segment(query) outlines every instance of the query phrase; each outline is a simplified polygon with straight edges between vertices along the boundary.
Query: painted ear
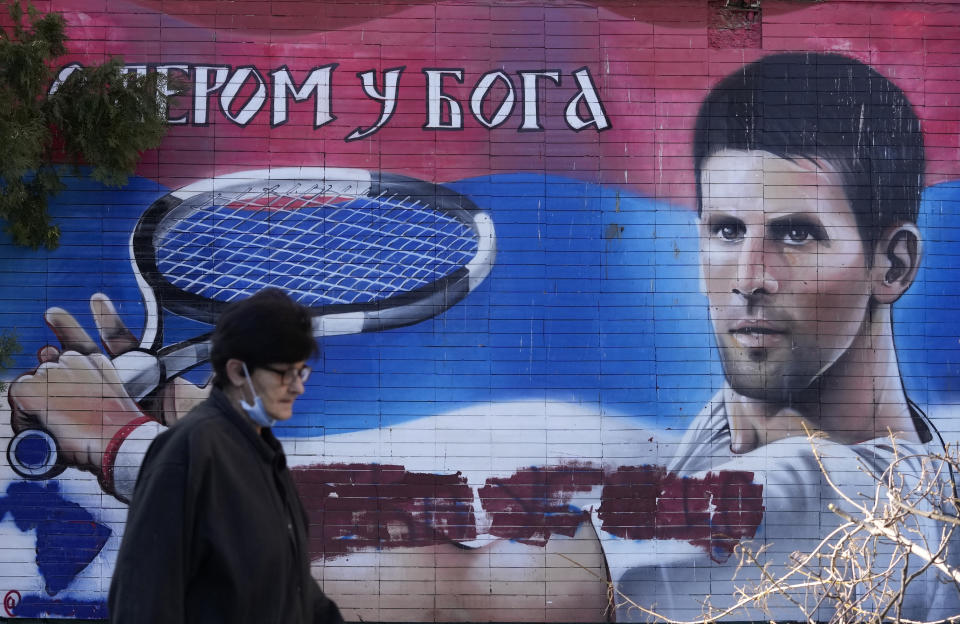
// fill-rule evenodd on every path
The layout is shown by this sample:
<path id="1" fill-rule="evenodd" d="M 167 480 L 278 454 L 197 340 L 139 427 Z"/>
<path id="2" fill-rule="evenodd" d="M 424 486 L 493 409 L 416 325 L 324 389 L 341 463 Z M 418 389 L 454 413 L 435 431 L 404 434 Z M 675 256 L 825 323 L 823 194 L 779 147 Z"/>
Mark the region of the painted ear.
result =
<path id="1" fill-rule="evenodd" d="M 912 284 L 918 271 L 921 254 L 921 240 L 917 226 L 912 223 L 904 223 L 887 229 L 877 244 L 874 256 L 874 265 L 872 270 L 873 294 L 874 301 L 885 304 L 891 304 L 900 298 Z"/>

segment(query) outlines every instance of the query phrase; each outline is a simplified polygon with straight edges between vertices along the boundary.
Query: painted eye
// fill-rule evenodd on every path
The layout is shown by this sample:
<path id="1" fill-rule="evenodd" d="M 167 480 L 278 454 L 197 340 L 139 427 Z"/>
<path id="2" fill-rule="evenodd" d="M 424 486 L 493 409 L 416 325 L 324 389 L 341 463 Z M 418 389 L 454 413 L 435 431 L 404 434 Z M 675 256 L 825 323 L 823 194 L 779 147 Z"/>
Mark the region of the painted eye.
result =
<path id="1" fill-rule="evenodd" d="M 736 242 L 741 240 L 745 237 L 746 231 L 744 224 L 737 222 L 722 222 L 714 225 L 712 229 L 714 235 L 727 242 Z"/>
<path id="2" fill-rule="evenodd" d="M 784 240 L 789 244 L 802 244 L 813 238 L 812 233 L 804 227 L 800 226 L 793 226 L 787 231 Z"/>
<path id="3" fill-rule="evenodd" d="M 806 244 L 812 241 L 823 240 L 822 231 L 817 227 L 813 225 L 801 223 L 784 223 L 773 228 L 773 238 L 791 246 L 798 246 Z"/>

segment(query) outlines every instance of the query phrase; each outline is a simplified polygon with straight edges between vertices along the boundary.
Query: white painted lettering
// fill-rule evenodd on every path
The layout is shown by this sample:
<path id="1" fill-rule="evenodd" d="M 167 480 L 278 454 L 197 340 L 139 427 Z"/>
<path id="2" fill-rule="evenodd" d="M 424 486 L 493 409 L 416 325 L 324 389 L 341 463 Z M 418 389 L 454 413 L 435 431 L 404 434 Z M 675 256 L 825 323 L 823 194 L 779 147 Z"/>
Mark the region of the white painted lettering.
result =
<path id="1" fill-rule="evenodd" d="M 338 64 L 330 64 L 325 66 L 314 68 L 298 88 L 286 66 L 280 68 L 271 72 L 272 86 L 272 106 L 271 125 L 275 127 L 286 123 L 288 119 L 288 94 L 297 102 L 307 101 L 312 95 L 315 100 L 315 108 L 314 129 L 319 128 L 334 120 L 331 104 L 332 96 L 331 79 L 333 71 Z"/>
<path id="2" fill-rule="evenodd" d="M 74 71 L 82 68 L 82 65 L 75 63 L 64 66 L 59 72 L 48 90 L 48 94 L 52 95 L 58 90 Z"/>
<path id="3" fill-rule="evenodd" d="M 169 118 L 168 98 L 177 92 L 169 87 L 172 72 L 177 72 L 185 76 L 189 75 L 189 66 L 185 65 L 169 64 L 171 65 L 160 65 L 156 67 L 156 71 L 162 75 L 162 79 L 159 83 L 158 103 L 162 110 L 166 111 L 168 118 L 168 123 L 172 125 L 188 124 L 188 113 L 185 113 L 180 117 L 174 118 Z"/>
<path id="4" fill-rule="evenodd" d="M 224 86 L 220 94 L 220 103 L 222 112 L 228 119 L 241 126 L 247 125 L 265 104 L 267 91 L 265 80 L 254 67 L 240 67 L 232 74 Z M 255 90 L 235 115 L 232 110 L 234 100 L 243 86 L 251 77 L 255 80 Z"/>
<path id="5" fill-rule="evenodd" d="M 515 101 L 515 90 L 512 82 L 507 74 L 502 71 L 492 71 L 483 75 L 476 85 L 470 97 L 470 103 L 471 111 L 476 120 L 484 126 L 491 129 L 504 123 L 512 112 Z M 503 83 L 506 93 L 501 103 L 495 109 L 491 117 L 487 118 L 483 112 L 484 101 L 494 85 L 498 81 Z"/>
<path id="6" fill-rule="evenodd" d="M 550 71 L 524 71 L 518 72 L 522 78 L 523 100 L 523 120 L 520 127 L 520 131 L 538 131 L 543 130 L 539 117 L 538 95 L 538 78 L 548 78 L 558 85 L 560 84 L 560 73 L 557 69 Z"/>
<path id="7" fill-rule="evenodd" d="M 463 83 L 463 70 L 457 69 L 424 69 L 423 73 L 427 76 L 427 122 L 424 126 L 425 129 L 463 129 L 462 108 L 459 102 L 451 96 L 442 91 L 442 82 L 445 75 L 453 76 L 457 82 Z M 445 124 L 443 118 L 449 119 Z"/>
<path id="8" fill-rule="evenodd" d="M 599 132 L 611 127 L 597 93 L 588 68 L 584 67 L 572 72 L 579 86 L 579 93 L 572 98 L 568 103 L 565 110 L 565 119 L 570 128 L 577 132 L 593 124 Z M 584 103 L 591 116 L 587 119 L 582 118 L 579 113 L 579 106 Z"/>
<path id="9" fill-rule="evenodd" d="M 224 66 L 198 66 L 194 68 L 193 123 L 197 125 L 205 125 L 208 121 L 208 103 L 209 95 L 219 90 L 227 81 L 229 74 L 229 68 Z M 214 73 L 213 84 L 210 83 L 210 72 Z"/>
<path id="10" fill-rule="evenodd" d="M 358 77 L 361 79 L 364 92 L 368 97 L 381 103 L 381 112 L 379 118 L 375 124 L 367 129 L 357 128 L 344 139 L 348 142 L 364 138 L 373 134 L 383 127 L 389 120 L 395 112 L 398 95 L 399 81 L 404 68 L 400 67 L 384 71 L 382 93 L 376 89 L 376 72 L 372 70 L 366 72 L 358 73 Z"/>

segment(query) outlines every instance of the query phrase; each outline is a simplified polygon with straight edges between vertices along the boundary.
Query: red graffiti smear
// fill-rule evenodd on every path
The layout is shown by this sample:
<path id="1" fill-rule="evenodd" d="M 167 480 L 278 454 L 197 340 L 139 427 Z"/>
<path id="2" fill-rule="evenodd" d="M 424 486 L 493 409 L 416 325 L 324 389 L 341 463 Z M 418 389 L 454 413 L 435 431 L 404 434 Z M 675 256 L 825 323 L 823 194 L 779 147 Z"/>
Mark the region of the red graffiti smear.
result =
<path id="1" fill-rule="evenodd" d="M 601 496 L 601 504 L 598 514 L 604 530 L 616 536 L 628 539 L 652 539 L 656 538 L 657 514 L 657 500 L 659 495 L 661 482 L 666 475 L 665 469 L 653 466 L 637 466 L 633 467 L 622 467 L 607 476 Z"/>
<path id="2" fill-rule="evenodd" d="M 495 536 L 519 541 L 523 543 L 544 546 L 553 533 L 572 537 L 584 518 L 584 511 L 570 506 L 569 501 L 575 492 L 589 492 L 592 487 L 603 484 L 603 473 L 601 469 L 575 463 L 567 465 L 524 469 L 507 478 L 489 478 L 479 492 L 483 507 L 491 521 L 490 533 Z"/>
<path id="3" fill-rule="evenodd" d="M 762 485 L 753 482 L 754 473 L 745 471 L 724 471 L 708 474 L 701 478 L 682 477 L 655 466 L 632 466 L 619 468 L 607 477 L 598 514 L 604 530 L 614 535 L 629 539 L 673 539 L 687 541 L 706 550 L 716 562 L 727 561 L 739 539 L 754 537 L 763 518 Z"/>
<path id="4" fill-rule="evenodd" d="M 349 552 L 375 547 L 384 549 L 471 540 L 476 538 L 476 522 L 473 511 L 473 492 L 459 473 L 443 475 L 410 472 L 400 465 L 358 464 L 313 465 L 293 470 L 293 474 L 310 520 L 310 552 L 313 558 L 329 558 Z"/>
<path id="5" fill-rule="evenodd" d="M 489 478 L 477 491 L 492 536 L 543 547 L 553 535 L 573 536 L 586 517 L 585 511 L 570 504 L 573 496 L 602 485 L 598 513 L 604 531 L 619 537 L 638 540 L 669 539 L 686 541 L 705 550 L 716 562 L 726 561 L 739 539 L 754 537 L 763 518 L 762 485 L 753 482 L 753 472 L 723 471 L 698 478 L 682 477 L 655 466 L 627 466 L 608 472 L 588 464 L 571 463 L 566 465 L 525 468 L 506 478 Z M 346 553 L 373 548 L 384 549 L 452 543 L 477 539 L 478 532 L 473 490 L 461 474 L 428 474 L 408 471 L 401 465 L 353 464 L 312 465 L 292 471 L 311 522 L 310 554 L 314 558 L 332 558 Z"/>

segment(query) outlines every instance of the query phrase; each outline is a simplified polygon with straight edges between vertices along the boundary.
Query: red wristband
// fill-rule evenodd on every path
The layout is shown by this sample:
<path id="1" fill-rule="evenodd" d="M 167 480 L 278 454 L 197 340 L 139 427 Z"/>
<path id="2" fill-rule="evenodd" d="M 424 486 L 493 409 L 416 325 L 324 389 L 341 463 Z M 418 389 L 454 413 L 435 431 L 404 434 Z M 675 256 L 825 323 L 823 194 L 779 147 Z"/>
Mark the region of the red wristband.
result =
<path id="1" fill-rule="evenodd" d="M 110 440 L 103 454 L 101 465 L 100 483 L 104 491 L 115 495 L 113 471 L 116 457 L 121 445 L 134 430 L 141 425 L 150 422 L 155 422 L 154 419 L 144 415 L 133 419 L 121 428 Z"/>

